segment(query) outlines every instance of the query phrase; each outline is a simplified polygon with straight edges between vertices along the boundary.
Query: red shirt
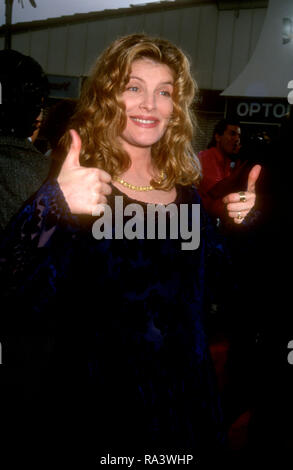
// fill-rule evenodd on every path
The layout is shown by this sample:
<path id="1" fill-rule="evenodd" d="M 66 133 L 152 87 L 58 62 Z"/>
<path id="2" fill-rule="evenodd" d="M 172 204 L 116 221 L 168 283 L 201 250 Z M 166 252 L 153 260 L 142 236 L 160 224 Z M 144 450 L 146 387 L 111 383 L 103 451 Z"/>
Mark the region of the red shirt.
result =
<path id="1" fill-rule="evenodd" d="M 224 214 L 225 206 L 222 201 L 222 197 L 218 198 L 212 197 L 209 191 L 218 183 L 231 175 L 231 169 L 230 165 L 231 161 L 228 157 L 223 156 L 215 146 L 211 148 L 203 151 L 201 151 L 198 155 L 202 168 L 203 177 L 199 187 L 199 191 L 204 207 L 211 216 L 216 217 L 222 217 Z"/>

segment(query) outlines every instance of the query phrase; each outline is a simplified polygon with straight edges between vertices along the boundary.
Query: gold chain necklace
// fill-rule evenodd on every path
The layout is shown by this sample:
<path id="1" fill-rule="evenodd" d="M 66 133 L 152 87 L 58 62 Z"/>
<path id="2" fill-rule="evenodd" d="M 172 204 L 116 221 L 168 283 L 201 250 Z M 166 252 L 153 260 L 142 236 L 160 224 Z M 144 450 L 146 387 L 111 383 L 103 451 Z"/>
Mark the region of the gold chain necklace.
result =
<path id="1" fill-rule="evenodd" d="M 149 185 L 145 186 L 137 186 L 129 183 L 122 179 L 118 177 L 117 177 L 113 179 L 129 189 L 139 191 L 149 191 L 154 190 L 153 186 Z M 157 181 L 159 185 L 162 181 L 164 176 L 164 172 L 162 171 L 160 174 L 160 179 Z"/>

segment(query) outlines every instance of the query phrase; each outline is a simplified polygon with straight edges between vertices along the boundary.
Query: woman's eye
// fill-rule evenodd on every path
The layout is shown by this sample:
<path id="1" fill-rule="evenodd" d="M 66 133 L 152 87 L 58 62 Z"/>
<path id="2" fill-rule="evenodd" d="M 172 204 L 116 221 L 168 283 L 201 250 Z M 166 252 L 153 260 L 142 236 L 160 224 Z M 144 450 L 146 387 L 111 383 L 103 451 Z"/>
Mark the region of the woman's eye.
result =
<path id="1" fill-rule="evenodd" d="M 171 97 L 171 93 L 169 91 L 165 90 L 161 90 L 160 93 L 162 95 L 167 97 Z"/>
<path id="2" fill-rule="evenodd" d="M 131 86 L 127 88 L 127 91 L 132 91 L 137 92 L 138 91 L 138 87 L 136 86 Z"/>

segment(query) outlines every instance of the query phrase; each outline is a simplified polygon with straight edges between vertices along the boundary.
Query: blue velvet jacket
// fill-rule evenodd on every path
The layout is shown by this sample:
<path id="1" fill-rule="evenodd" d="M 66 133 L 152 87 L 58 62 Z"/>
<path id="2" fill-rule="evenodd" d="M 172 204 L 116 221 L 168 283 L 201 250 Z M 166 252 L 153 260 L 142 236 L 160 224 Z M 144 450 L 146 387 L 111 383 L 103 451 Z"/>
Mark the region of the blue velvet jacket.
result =
<path id="1" fill-rule="evenodd" d="M 0 327 L 0 337 L 7 374 L 2 379 L 2 389 L 6 394 L 7 409 L 18 417 L 29 412 L 29 419 L 33 426 L 40 445 L 45 445 L 50 435 L 56 441 L 82 442 L 93 459 L 107 451 L 119 455 L 132 455 L 151 450 L 191 453 L 197 459 L 205 459 L 224 443 L 221 413 L 205 330 L 204 307 L 206 272 L 211 256 L 215 254 L 221 265 L 224 258 L 223 246 L 203 210 L 200 217 L 200 246 L 194 250 L 182 250 L 182 239 L 164 239 L 116 239 L 113 225 L 113 239 L 95 239 L 92 233 L 93 217 L 71 215 L 57 181 L 48 181 L 26 204 L 10 225 L 2 242 L 1 257 L 2 312 Z M 178 186 L 176 204 L 188 204 L 190 228 L 192 204 L 199 204 L 200 200 L 195 188 Z M 124 205 L 135 202 L 114 188 L 107 202 L 114 209 L 115 196 L 123 196 Z M 145 211 L 147 205 L 139 203 Z"/>

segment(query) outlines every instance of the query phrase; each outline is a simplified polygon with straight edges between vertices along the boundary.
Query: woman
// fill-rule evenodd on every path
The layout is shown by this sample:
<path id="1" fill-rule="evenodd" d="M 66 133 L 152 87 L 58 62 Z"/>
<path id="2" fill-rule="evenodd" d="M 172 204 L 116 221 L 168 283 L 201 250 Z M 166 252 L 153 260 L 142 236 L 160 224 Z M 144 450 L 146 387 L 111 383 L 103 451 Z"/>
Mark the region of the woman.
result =
<path id="1" fill-rule="evenodd" d="M 48 181 L 27 204 L 11 226 L 4 243 L 6 295 L 10 314 L 5 316 L 4 328 L 7 333 L 3 347 L 11 350 L 11 361 L 17 361 L 29 344 L 29 358 L 25 364 L 32 378 L 31 404 L 37 424 L 67 441 L 69 453 L 81 446 L 90 461 L 105 464 L 104 459 L 133 456 L 143 461 L 145 454 L 192 455 L 193 463 L 205 462 L 224 442 L 221 413 L 204 329 L 203 310 L 205 265 L 208 253 L 222 249 L 203 211 L 196 228 L 202 237 L 198 249 L 182 249 L 183 234 L 193 225 L 194 207 L 201 202 L 192 184 L 199 181 L 200 170 L 192 155 L 192 105 L 195 89 L 190 73 L 188 60 L 180 50 L 167 41 L 140 35 L 130 35 L 117 40 L 99 58 L 84 89 L 71 124 L 71 143 L 68 135 L 63 138 L 63 146 L 69 150 L 57 180 Z M 228 210 L 238 224 L 254 205 L 255 193 L 251 190 L 241 196 L 232 193 L 227 200 Z M 157 239 L 148 239 L 149 205 L 173 205 L 173 215 L 166 216 L 166 233 L 159 237 L 162 219 L 157 218 Z M 139 235 L 133 239 L 130 232 L 120 231 L 131 221 L 131 203 L 143 211 L 143 224 L 138 232 L 138 218 L 132 225 L 132 231 Z M 101 223 L 99 237 L 94 229 L 103 217 L 100 204 L 105 213 L 110 213 L 110 230 L 103 236 Z M 188 219 L 176 217 L 183 208 L 188 208 Z M 117 201 L 125 216 L 122 223 Z M 16 324 L 19 329 L 18 344 L 15 333 Z"/>

